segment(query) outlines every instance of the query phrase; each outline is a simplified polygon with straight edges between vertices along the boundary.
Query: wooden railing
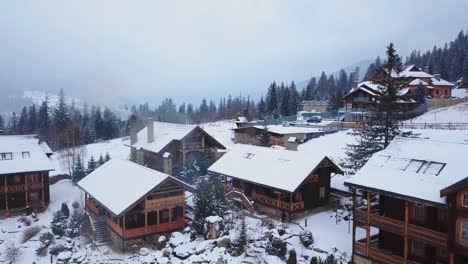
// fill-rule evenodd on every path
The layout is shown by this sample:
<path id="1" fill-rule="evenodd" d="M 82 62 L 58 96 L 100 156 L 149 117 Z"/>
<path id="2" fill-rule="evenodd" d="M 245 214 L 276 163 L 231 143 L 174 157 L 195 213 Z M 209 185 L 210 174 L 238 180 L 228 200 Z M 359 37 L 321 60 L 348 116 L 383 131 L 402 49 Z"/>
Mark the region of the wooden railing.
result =
<path id="1" fill-rule="evenodd" d="M 283 210 L 289 210 L 289 203 L 287 203 L 277 199 L 273 199 L 267 196 L 262 195 L 254 193 L 253 194 L 253 199 L 258 202 L 265 205 Z"/>
<path id="2" fill-rule="evenodd" d="M 105 220 L 106 224 L 119 235 L 122 236 L 122 232 L 123 232 L 122 228 L 110 218 L 108 217 L 106 217 Z"/>
<path id="3" fill-rule="evenodd" d="M 446 247 L 448 238 L 447 234 L 427 228 L 420 226 L 412 224 L 408 224 L 408 235 L 409 237 L 422 240 L 432 245 L 440 247 Z M 404 235 L 405 223 L 401 221 L 387 217 L 374 214 L 370 214 L 370 225 L 376 227 L 380 229 L 386 230 L 399 235 Z M 354 220 L 359 223 L 366 224 L 367 222 L 368 212 L 360 210 L 354 210 Z"/>
<path id="4" fill-rule="evenodd" d="M 86 204 L 87 208 L 91 210 L 91 211 L 97 215 L 99 215 L 99 210 L 94 203 L 92 199 L 88 199 L 86 202 Z"/>
<path id="5" fill-rule="evenodd" d="M 182 216 L 175 221 L 166 223 L 162 223 L 145 227 L 141 227 L 132 229 L 126 229 L 124 233 L 124 238 L 129 239 L 127 238 L 131 238 L 138 237 L 153 234 L 161 232 L 165 232 L 179 229 L 184 228 L 185 224 L 185 220 Z"/>
<path id="6" fill-rule="evenodd" d="M 381 261 L 385 263 L 392 264 L 399 264 L 404 263 L 404 258 L 397 255 L 390 253 L 392 252 L 387 252 L 382 250 L 371 247 L 370 250 L 370 257 Z"/>
<path id="7" fill-rule="evenodd" d="M 254 211 L 254 208 L 251 202 L 245 195 L 243 192 L 233 189 L 233 190 L 227 193 L 226 196 L 227 197 L 233 199 L 238 199 L 243 205 L 252 215 Z"/>
<path id="8" fill-rule="evenodd" d="M 2 186 L 0 189 L 0 193 L 9 193 L 20 192 L 24 192 L 25 190 L 25 185 L 23 184 L 18 184 L 16 185 L 12 185 Z"/>
<path id="9" fill-rule="evenodd" d="M 167 197 L 156 199 L 152 199 L 146 200 L 145 205 L 146 208 L 151 209 L 160 209 L 172 207 L 179 205 L 183 206 L 185 203 L 185 194 L 182 194 L 182 195 Z"/>
<path id="10" fill-rule="evenodd" d="M 202 149 L 202 143 L 200 142 L 194 142 L 190 143 L 185 143 L 184 148 L 184 150 L 193 150 Z"/>
<path id="11" fill-rule="evenodd" d="M 29 191 L 30 190 L 36 190 L 41 189 L 43 188 L 42 183 L 31 183 L 27 185 Z"/>

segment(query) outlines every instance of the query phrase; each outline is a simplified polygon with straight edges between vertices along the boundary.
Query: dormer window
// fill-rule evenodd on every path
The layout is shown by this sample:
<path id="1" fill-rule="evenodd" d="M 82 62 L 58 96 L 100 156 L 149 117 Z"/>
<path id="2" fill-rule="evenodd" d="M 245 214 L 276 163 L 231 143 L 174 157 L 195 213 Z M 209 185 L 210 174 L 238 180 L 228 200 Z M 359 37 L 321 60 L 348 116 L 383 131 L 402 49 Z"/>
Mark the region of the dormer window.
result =
<path id="1" fill-rule="evenodd" d="M 30 152 L 28 151 L 24 151 L 23 153 L 22 151 L 22 155 L 23 159 L 30 159 Z"/>
<path id="2" fill-rule="evenodd" d="M 8 152 L 6 153 L 0 153 L 0 160 L 12 160 L 12 152 Z"/>

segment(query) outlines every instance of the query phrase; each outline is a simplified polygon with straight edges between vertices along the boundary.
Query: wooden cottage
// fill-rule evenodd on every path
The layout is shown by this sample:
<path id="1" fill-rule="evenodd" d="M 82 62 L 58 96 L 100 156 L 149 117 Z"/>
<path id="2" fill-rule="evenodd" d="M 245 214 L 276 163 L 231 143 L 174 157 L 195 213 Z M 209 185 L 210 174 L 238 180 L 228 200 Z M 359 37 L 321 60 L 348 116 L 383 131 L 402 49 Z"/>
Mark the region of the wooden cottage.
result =
<path id="1" fill-rule="evenodd" d="M 6 136 L 2 135 L 0 138 L 0 215 L 8 217 L 13 214 L 21 212 L 28 208 L 35 209 L 40 209 L 45 207 L 50 203 L 49 182 L 49 171 L 55 170 L 48 157 L 51 152 L 46 143 L 40 142 L 34 135 L 14 136 Z"/>
<path id="2" fill-rule="evenodd" d="M 271 125 L 267 126 L 251 126 L 234 128 L 234 142 L 244 144 L 261 145 L 261 134 L 267 132 L 270 138 L 270 145 L 275 145 L 282 146 L 289 150 L 297 150 L 298 145 L 307 141 L 313 138 L 319 137 L 325 134 L 325 132 L 318 128 L 302 127 L 288 127 L 280 125 Z"/>
<path id="3" fill-rule="evenodd" d="M 208 169 L 211 176 L 221 177 L 225 184 L 225 189 L 227 196 L 242 202 L 245 207 L 252 212 L 255 207 L 269 214 L 279 216 L 286 214 L 291 218 L 299 217 L 314 208 L 328 202 L 330 195 L 330 179 L 333 173 L 342 173 L 342 170 L 327 157 L 319 154 L 311 155 L 300 152 L 281 149 L 238 144 L 222 157 Z"/>
<path id="4" fill-rule="evenodd" d="M 87 211 L 93 215 L 94 226 L 105 226 L 109 233 L 113 243 L 124 250 L 137 239 L 164 232 L 183 229 L 185 225 L 185 190 L 194 191 L 193 187 L 171 176 L 148 168 L 127 160 L 113 159 L 107 162 L 78 182 L 78 186 L 85 191 L 85 202 Z"/>
<path id="5" fill-rule="evenodd" d="M 185 125 L 159 122 L 155 122 L 151 119 L 149 119 L 146 127 L 137 133 L 136 117 L 131 117 L 131 133 L 130 137 L 131 159 L 140 164 L 161 172 L 171 175 L 178 176 L 183 165 L 188 161 L 199 160 L 202 156 L 206 156 L 210 165 L 218 159 L 218 150 L 226 148 L 200 127 L 196 125 Z"/>
<path id="6" fill-rule="evenodd" d="M 468 263 L 468 174 L 466 170 L 466 158 L 468 154 L 468 143 L 462 140 L 456 141 L 456 134 L 448 134 L 444 141 L 425 139 L 395 138 L 386 149 L 374 155 L 355 176 L 345 182 L 354 192 L 353 231 L 353 261 L 357 263 Z M 371 202 L 358 203 L 358 195 Z M 365 233 L 364 237 L 357 236 Z"/>

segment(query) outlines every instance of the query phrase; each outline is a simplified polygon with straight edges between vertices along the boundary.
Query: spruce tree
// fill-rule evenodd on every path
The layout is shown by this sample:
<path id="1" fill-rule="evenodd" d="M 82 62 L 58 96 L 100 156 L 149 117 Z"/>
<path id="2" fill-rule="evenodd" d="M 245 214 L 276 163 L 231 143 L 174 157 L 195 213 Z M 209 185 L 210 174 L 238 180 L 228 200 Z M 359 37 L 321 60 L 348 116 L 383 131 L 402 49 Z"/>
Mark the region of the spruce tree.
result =
<path id="1" fill-rule="evenodd" d="M 9 121 L 8 130 L 9 134 L 14 134 L 18 133 L 18 118 L 16 112 L 13 112 L 11 117 Z"/>
<path id="2" fill-rule="evenodd" d="M 399 75 L 402 70 L 401 58 L 397 55 L 392 42 L 387 48 L 387 58 L 386 63 L 378 69 L 379 74 L 383 76 L 380 82 L 381 86 L 385 87 L 385 91 L 380 95 L 370 110 L 362 128 L 354 132 L 357 137 L 357 144 L 351 144 L 347 146 L 347 153 L 348 159 L 345 167 L 352 173 L 362 167 L 373 154 L 387 147 L 391 140 L 396 136 L 402 134 L 399 128 L 399 123 L 403 117 L 403 110 L 400 101 L 408 99 L 398 94 L 400 90 L 407 86 L 408 79 L 400 77 L 396 79 L 394 75 Z"/>
<path id="3" fill-rule="evenodd" d="M 54 117 L 53 115 L 54 121 L 54 125 L 57 130 L 61 130 L 65 128 L 67 125 L 69 121 L 69 117 L 68 106 L 65 99 L 64 90 L 60 88 L 59 97 L 59 101 L 57 106 L 54 110 Z"/>
<path id="4" fill-rule="evenodd" d="M 183 181 L 189 184 L 194 184 L 199 175 L 198 172 L 198 171 L 195 165 L 195 162 L 191 161 L 187 161 L 182 167 L 181 173 L 180 174 Z"/>
<path id="5" fill-rule="evenodd" d="M 103 157 L 101 153 L 99 160 L 98 161 L 99 166 L 103 165 L 105 162 L 104 158 Z"/>
<path id="6" fill-rule="evenodd" d="M 29 133 L 28 128 L 28 119 L 27 108 L 25 107 L 23 107 L 18 123 L 17 130 L 18 134 L 27 134 Z"/>
<path id="7" fill-rule="evenodd" d="M 290 95 L 288 90 L 287 89 L 282 91 L 283 93 L 281 97 L 280 110 L 279 108 L 281 116 L 288 116 L 290 115 L 289 111 L 290 109 L 289 105 L 290 101 Z"/>
<path id="8" fill-rule="evenodd" d="M 259 118 L 261 118 L 261 119 L 265 117 L 266 113 L 266 106 L 265 102 L 263 98 L 263 96 L 262 96 L 258 104 L 257 109 Z"/>
<path id="9" fill-rule="evenodd" d="M 193 227 L 195 231 L 199 234 L 203 234 L 203 229 L 204 221 L 206 217 L 216 215 L 222 217 L 228 208 L 222 183 L 218 178 L 208 179 L 205 178 L 198 182 L 196 191 L 193 198 L 194 206 L 194 214 Z"/>
<path id="10" fill-rule="evenodd" d="M 268 127 L 265 126 L 261 131 L 260 133 L 259 144 L 260 146 L 269 147 L 271 146 L 270 139 L 271 137 L 269 132 Z"/>
<path id="11" fill-rule="evenodd" d="M 38 112 L 38 127 L 39 131 L 41 134 L 45 132 L 46 130 L 50 128 L 50 120 L 49 111 L 48 98 L 47 93 L 45 99 L 43 102 L 42 102 Z"/>
<path id="12" fill-rule="evenodd" d="M 109 161 L 111 158 L 108 152 L 107 151 L 104 160 L 105 158 L 105 162 Z"/>
<path id="13" fill-rule="evenodd" d="M 0 131 L 2 131 L 2 133 L 5 128 L 4 121 L 1 115 L 0 116 Z"/>
<path id="14" fill-rule="evenodd" d="M 85 169 L 83 165 L 82 160 L 80 155 L 78 155 L 76 161 L 74 165 L 72 178 L 74 182 L 77 182 L 84 178 L 86 175 Z"/>
<path id="15" fill-rule="evenodd" d="M 278 100 L 277 87 L 275 82 L 273 82 L 269 87 L 266 99 L 267 114 L 274 114 L 278 108 Z"/>
<path id="16" fill-rule="evenodd" d="M 29 109 L 28 118 L 28 122 L 27 126 L 30 133 L 36 133 L 37 129 L 37 112 L 35 104 L 32 104 Z"/>
<path id="17" fill-rule="evenodd" d="M 91 157 L 89 161 L 88 162 L 87 167 L 86 174 L 90 174 L 92 172 L 97 168 L 97 164 L 93 156 L 91 154 Z"/>

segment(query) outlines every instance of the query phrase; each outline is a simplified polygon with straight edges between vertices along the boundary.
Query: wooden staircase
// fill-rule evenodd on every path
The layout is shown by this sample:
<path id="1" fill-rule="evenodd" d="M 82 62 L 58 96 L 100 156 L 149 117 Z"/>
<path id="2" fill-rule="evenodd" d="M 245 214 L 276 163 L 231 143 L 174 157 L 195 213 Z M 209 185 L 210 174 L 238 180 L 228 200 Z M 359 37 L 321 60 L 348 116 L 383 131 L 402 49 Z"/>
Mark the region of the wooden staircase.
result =
<path id="1" fill-rule="evenodd" d="M 97 246 L 102 245 L 109 244 L 111 241 L 110 233 L 104 220 L 104 218 L 97 218 L 92 223 L 95 235 L 96 244 L 99 245 Z"/>

